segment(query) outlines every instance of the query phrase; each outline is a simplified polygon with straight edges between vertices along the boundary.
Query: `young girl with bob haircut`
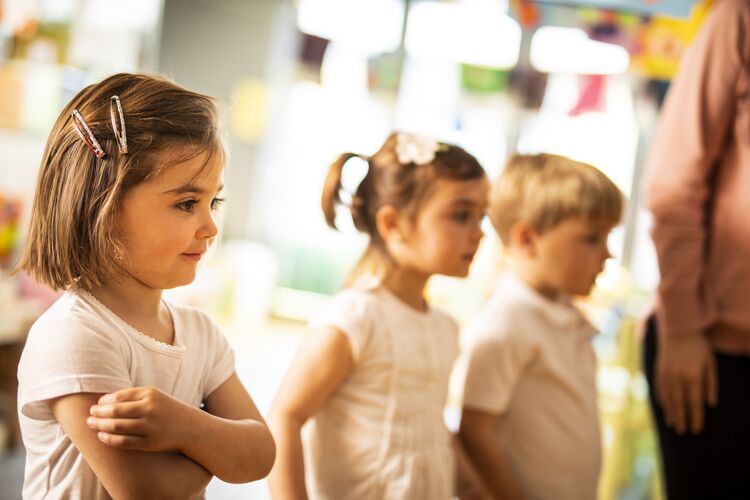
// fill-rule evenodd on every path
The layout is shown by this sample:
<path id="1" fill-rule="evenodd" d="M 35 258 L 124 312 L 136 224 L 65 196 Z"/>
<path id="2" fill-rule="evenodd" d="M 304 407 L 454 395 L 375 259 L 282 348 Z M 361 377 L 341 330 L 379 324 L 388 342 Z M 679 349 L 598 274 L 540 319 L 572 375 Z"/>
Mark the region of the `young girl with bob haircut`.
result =
<path id="1" fill-rule="evenodd" d="M 50 134 L 42 160 L 27 239 L 19 267 L 52 289 L 65 291 L 60 299 L 34 323 L 19 365 L 19 411 L 23 440 L 27 450 L 23 498 L 200 498 L 212 475 L 229 482 L 247 482 L 263 478 L 273 465 L 275 444 L 260 414 L 235 373 L 233 352 L 217 326 L 201 311 L 164 301 L 161 291 L 192 282 L 201 259 L 217 235 L 215 212 L 221 201 L 224 153 L 217 129 L 217 112 L 212 100 L 159 77 L 136 74 L 118 74 L 82 89 L 62 111 Z"/>
<path id="2" fill-rule="evenodd" d="M 486 210 L 488 185 L 484 171 L 476 159 L 463 149 L 411 134 L 393 133 L 371 158 L 347 152 L 330 166 L 321 201 L 327 223 L 335 228 L 335 206 L 346 202 L 357 229 L 370 237 L 369 244 L 353 276 L 352 284 L 334 296 L 311 321 L 311 328 L 277 395 L 268 419 L 280 446 L 278 462 L 269 479 L 273 498 L 360 499 L 450 499 L 456 494 L 456 462 L 454 444 L 442 418 L 449 377 L 457 351 L 457 324 L 448 316 L 429 306 L 424 297 L 426 283 L 433 274 L 465 277 L 483 234 L 480 225 Z M 370 169 L 349 201 L 342 198 L 341 175 L 347 161 L 356 156 L 366 161 Z"/>

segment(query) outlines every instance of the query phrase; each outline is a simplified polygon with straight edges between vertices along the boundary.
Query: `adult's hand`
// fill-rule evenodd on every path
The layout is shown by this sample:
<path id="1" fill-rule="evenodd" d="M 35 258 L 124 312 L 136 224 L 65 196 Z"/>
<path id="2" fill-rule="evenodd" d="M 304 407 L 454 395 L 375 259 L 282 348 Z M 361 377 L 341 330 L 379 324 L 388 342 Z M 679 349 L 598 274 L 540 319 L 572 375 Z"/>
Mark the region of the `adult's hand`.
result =
<path id="1" fill-rule="evenodd" d="M 684 434 L 689 427 L 692 434 L 699 434 L 703 429 L 706 405 L 716 406 L 718 402 L 718 379 L 714 355 L 706 336 L 701 331 L 692 334 L 669 338 L 662 336 L 659 340 L 659 348 L 656 361 L 656 396 L 664 411 L 667 424 L 679 434 Z"/>

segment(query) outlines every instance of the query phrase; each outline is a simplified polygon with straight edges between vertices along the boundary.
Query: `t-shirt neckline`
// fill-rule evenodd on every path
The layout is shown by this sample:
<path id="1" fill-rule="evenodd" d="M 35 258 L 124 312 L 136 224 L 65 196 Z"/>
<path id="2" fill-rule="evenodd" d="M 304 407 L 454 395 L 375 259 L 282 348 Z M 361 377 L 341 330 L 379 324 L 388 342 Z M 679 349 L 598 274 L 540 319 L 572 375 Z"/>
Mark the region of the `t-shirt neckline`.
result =
<path id="1" fill-rule="evenodd" d="M 174 331 L 174 343 L 170 344 L 157 340 L 150 336 L 140 331 L 115 313 L 89 292 L 79 288 L 77 288 L 71 291 L 81 296 L 114 320 L 132 337 L 136 339 L 140 343 L 146 346 L 171 355 L 180 355 L 184 352 L 185 348 L 181 341 L 180 330 L 177 317 L 171 304 L 163 298 L 161 300 L 169 312 L 172 320 Z"/>

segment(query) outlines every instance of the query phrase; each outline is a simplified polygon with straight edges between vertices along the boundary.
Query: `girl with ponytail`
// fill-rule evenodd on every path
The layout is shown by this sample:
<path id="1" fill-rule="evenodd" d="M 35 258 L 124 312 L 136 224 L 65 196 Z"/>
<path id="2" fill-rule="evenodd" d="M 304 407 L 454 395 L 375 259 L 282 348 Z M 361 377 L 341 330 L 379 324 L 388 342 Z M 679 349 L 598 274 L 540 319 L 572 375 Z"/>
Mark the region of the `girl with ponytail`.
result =
<path id="1" fill-rule="evenodd" d="M 433 274 L 465 277 L 483 234 L 480 225 L 486 211 L 488 183 L 478 160 L 461 148 L 412 134 L 393 133 L 372 157 L 343 153 L 330 167 L 322 194 L 322 207 L 327 223 L 336 229 L 336 210 L 340 205 L 349 210 L 356 228 L 369 236 L 369 244 L 345 288 L 333 297 L 311 320 L 310 330 L 276 397 L 268 420 L 279 445 L 276 465 L 269 479 L 273 498 L 448 499 L 456 495 L 456 458 L 452 439 L 442 420 L 450 372 L 457 353 L 457 325 L 450 317 L 428 305 L 424 297 L 425 284 Z M 353 194 L 341 190 L 342 171 L 354 156 L 367 161 L 368 172 Z"/>

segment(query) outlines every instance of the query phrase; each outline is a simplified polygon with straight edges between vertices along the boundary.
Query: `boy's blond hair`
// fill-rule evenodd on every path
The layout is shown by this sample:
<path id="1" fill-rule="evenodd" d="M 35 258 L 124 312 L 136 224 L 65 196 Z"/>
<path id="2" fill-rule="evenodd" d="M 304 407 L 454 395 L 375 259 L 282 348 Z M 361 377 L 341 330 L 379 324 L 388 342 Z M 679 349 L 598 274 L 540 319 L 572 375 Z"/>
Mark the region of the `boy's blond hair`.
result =
<path id="1" fill-rule="evenodd" d="M 541 234 L 568 218 L 582 218 L 592 222 L 616 225 L 621 218 L 623 207 L 623 194 L 609 178 L 593 166 L 561 156 L 548 154 L 531 155 L 514 155 L 508 160 L 504 169 L 493 183 L 490 199 L 490 220 L 504 244 L 508 244 L 510 231 L 517 222 L 524 221 Z"/>

